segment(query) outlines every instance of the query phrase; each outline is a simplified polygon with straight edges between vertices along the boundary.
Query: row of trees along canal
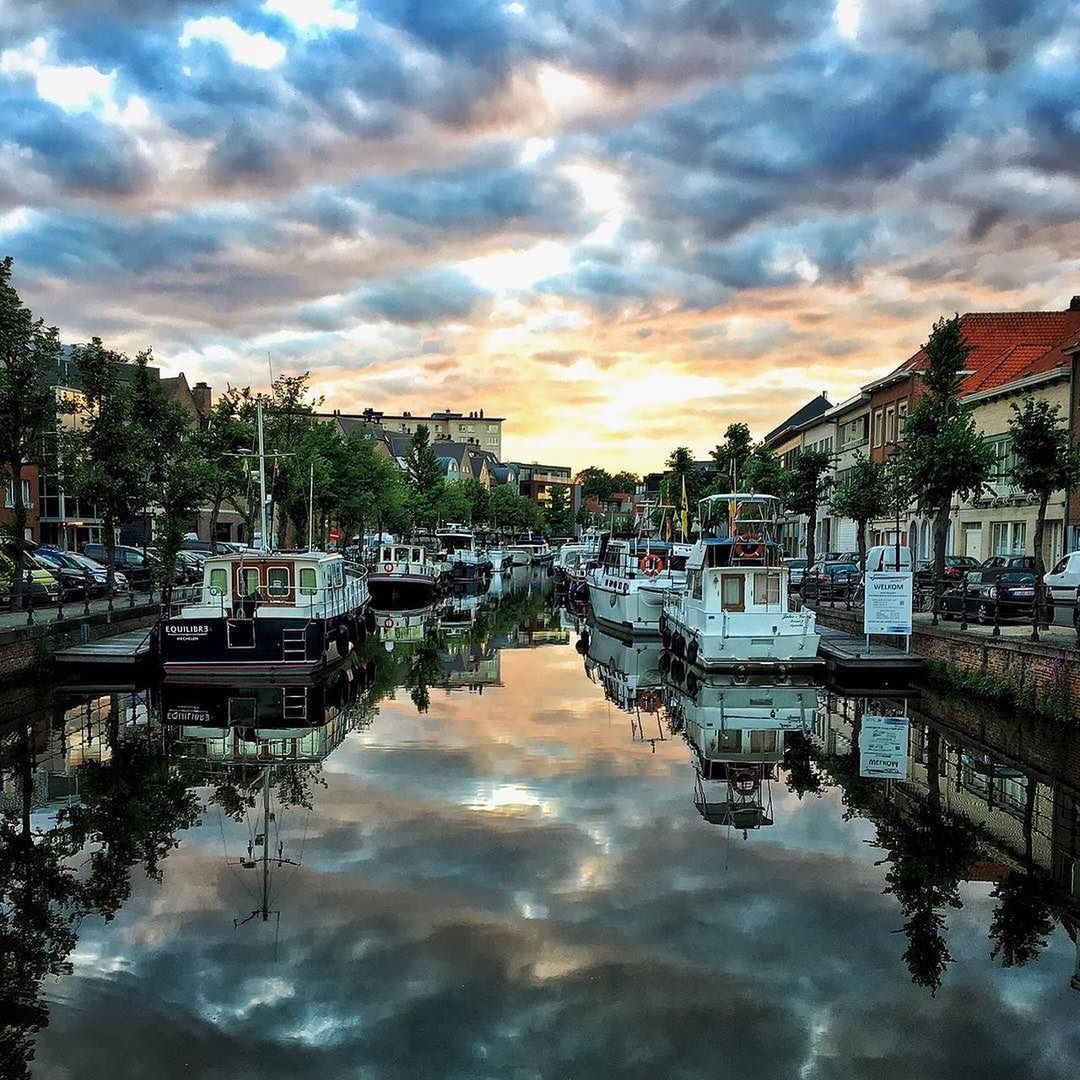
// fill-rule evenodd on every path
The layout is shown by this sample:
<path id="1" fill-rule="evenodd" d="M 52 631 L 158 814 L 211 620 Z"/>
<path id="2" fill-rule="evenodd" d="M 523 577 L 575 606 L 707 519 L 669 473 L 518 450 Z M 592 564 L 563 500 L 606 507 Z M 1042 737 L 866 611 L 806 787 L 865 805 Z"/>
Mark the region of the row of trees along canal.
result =
<path id="1" fill-rule="evenodd" d="M 1080 451 L 1058 406 L 1032 396 L 1012 405 L 1010 428 L 1013 463 L 1009 475 L 995 477 L 996 459 L 992 444 L 977 431 L 972 407 L 960 399 L 969 350 L 962 337 L 958 316 L 937 321 L 924 348 L 928 360 L 900 440 L 886 461 L 878 462 L 859 451 L 838 483 L 833 479 L 835 454 L 822 450 L 801 450 L 786 465 L 763 443 L 755 444 L 745 423 L 729 424 L 723 441 L 710 452 L 716 467 L 697 467 L 688 447 L 677 447 L 668 458 L 660 497 L 680 512 L 683 489 L 691 506 L 705 495 L 729 491 L 734 482 L 741 489 L 779 497 L 788 513 L 807 516 L 806 557 L 811 564 L 816 557 L 815 536 L 818 517 L 824 509 L 856 523 L 859 555 L 865 559 L 867 524 L 872 520 L 904 515 L 913 507 L 933 520 L 935 579 L 943 576 L 950 511 L 955 501 L 979 497 L 993 478 L 1009 482 L 1038 501 L 1032 548 L 1040 574 L 1045 572 L 1042 555 L 1046 511 L 1053 491 L 1073 489 L 1080 480 Z M 603 502 L 617 491 L 632 490 L 633 476 L 591 468 L 579 474 L 584 496 L 595 495 Z"/>
<path id="2" fill-rule="evenodd" d="M 310 512 L 320 539 L 334 524 L 346 538 L 376 528 L 400 534 L 450 521 L 517 530 L 539 528 L 563 536 L 572 530 L 566 488 L 557 489 L 546 512 L 505 484 L 490 491 L 472 476 L 446 484 L 428 428 L 416 427 L 403 470 L 360 433 L 344 436 L 336 425 L 318 420 L 323 399 L 312 394 L 308 374 L 279 376 L 264 396 L 245 388 L 229 388 L 198 423 L 170 398 L 150 370 L 150 349 L 132 359 L 105 346 L 99 338 L 64 349 L 56 327 L 48 327 L 24 305 L 12 283 L 12 260 L 0 260 L 0 466 L 11 483 L 10 523 L 3 542 L 20 572 L 13 575 L 13 607 L 21 602 L 27 508 L 20 481 L 25 463 L 36 462 L 101 519 L 111 582 L 115 558 L 115 531 L 124 523 L 153 520 L 163 590 L 170 591 L 176 555 L 199 510 L 208 509 L 211 538 L 223 509 L 233 509 L 245 519 L 247 537 L 257 534 L 258 496 L 255 420 L 258 401 L 263 402 L 272 538 L 279 545 L 306 536 Z M 60 403 L 48 375 L 59 370 L 63 358 L 76 373 L 82 395 Z"/>

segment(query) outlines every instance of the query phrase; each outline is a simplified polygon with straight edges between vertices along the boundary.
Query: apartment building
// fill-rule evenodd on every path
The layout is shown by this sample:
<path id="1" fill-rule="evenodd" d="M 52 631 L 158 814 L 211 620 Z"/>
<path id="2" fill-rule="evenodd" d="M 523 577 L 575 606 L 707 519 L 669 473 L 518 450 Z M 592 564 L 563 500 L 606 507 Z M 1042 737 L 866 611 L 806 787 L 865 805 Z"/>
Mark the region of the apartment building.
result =
<path id="1" fill-rule="evenodd" d="M 473 443 L 502 461 L 502 428 L 505 418 L 485 415 L 485 411 L 456 412 L 449 409 L 427 415 L 405 411 L 399 414 L 392 414 L 369 408 L 354 414 L 335 412 L 328 418 L 362 421 L 379 426 L 388 433 L 412 435 L 418 426 L 423 425 L 429 429 L 433 443 L 438 437 L 460 443 Z"/>

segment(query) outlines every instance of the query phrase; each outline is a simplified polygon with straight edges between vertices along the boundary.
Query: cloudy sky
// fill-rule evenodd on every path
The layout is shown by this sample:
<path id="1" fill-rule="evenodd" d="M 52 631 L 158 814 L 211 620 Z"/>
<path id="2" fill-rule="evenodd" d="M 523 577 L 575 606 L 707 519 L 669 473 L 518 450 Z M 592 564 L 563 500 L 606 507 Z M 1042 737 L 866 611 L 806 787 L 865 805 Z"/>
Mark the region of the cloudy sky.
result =
<path id="1" fill-rule="evenodd" d="M 791 0 L 104 0 L 0 0 L 0 254 L 13 254 L 22 297 L 73 341 L 96 333 L 125 351 L 152 345 L 163 368 L 214 384 L 265 384 L 269 352 L 276 371 L 309 369 L 330 407 L 485 409 L 508 417 L 506 457 L 650 469 L 680 442 L 704 453 L 732 420 L 746 420 L 758 435 L 823 388 L 837 401 L 915 350 L 940 312 L 1064 307 L 1080 285 L 1080 5 L 1073 0 L 837 0 L 835 6 Z"/>

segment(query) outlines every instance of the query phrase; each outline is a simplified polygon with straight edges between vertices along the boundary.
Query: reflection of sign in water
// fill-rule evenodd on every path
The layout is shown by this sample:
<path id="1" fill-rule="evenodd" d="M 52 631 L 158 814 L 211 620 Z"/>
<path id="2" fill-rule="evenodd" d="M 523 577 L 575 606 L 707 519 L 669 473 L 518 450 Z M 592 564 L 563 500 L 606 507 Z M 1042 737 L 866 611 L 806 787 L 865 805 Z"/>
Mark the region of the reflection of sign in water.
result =
<path id="1" fill-rule="evenodd" d="M 865 585 L 864 616 L 864 634 L 895 634 L 910 635 L 912 626 L 912 574 L 897 572 L 869 572 L 864 575 Z"/>
<path id="2" fill-rule="evenodd" d="M 182 725 L 207 725 L 211 723 L 213 718 L 209 712 L 195 707 L 172 707 L 166 710 L 165 722 L 169 724 Z"/>
<path id="3" fill-rule="evenodd" d="M 909 720 L 904 716 L 882 716 L 865 714 L 862 719 L 859 741 L 860 753 L 860 773 L 862 777 L 906 779 L 908 775 L 908 754 Z"/>

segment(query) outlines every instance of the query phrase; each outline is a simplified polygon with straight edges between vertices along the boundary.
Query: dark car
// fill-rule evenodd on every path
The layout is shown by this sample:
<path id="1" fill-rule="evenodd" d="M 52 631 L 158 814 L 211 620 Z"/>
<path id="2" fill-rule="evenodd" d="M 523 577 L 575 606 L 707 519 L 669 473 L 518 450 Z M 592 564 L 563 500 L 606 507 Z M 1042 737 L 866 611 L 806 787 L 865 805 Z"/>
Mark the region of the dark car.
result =
<path id="1" fill-rule="evenodd" d="M 956 618 L 965 611 L 983 624 L 1012 619 L 1031 619 L 1035 596 L 1037 577 L 1031 570 L 996 568 L 975 570 L 968 573 L 962 585 L 950 588 L 942 596 L 944 619 Z"/>
<path id="2" fill-rule="evenodd" d="M 979 565 L 980 569 L 1018 569 L 1036 571 L 1036 561 L 1033 555 L 996 555 L 988 558 Z"/>
<path id="3" fill-rule="evenodd" d="M 820 558 L 827 562 L 836 562 L 851 563 L 858 566 L 861 565 L 861 560 L 858 552 L 825 552 Z"/>
<path id="4" fill-rule="evenodd" d="M 978 561 L 970 556 L 948 555 L 945 557 L 944 578 L 949 584 L 958 583 L 966 573 L 980 568 Z M 914 577 L 917 584 L 926 585 L 932 585 L 934 578 L 934 560 L 922 560 L 916 569 Z"/>
<path id="5" fill-rule="evenodd" d="M 856 564 L 848 561 L 837 562 L 819 560 L 805 571 L 801 584 L 801 594 L 804 600 L 812 602 L 822 600 L 845 599 L 854 592 L 861 579 L 861 572 Z"/>
<path id="6" fill-rule="evenodd" d="M 115 567 L 124 573 L 132 588 L 144 589 L 148 587 L 154 578 L 156 561 L 151 554 L 144 555 L 140 549 L 124 545 L 115 545 Z M 104 545 L 99 543 L 86 543 L 82 549 L 82 554 L 102 565 L 107 565 L 107 555 Z"/>

